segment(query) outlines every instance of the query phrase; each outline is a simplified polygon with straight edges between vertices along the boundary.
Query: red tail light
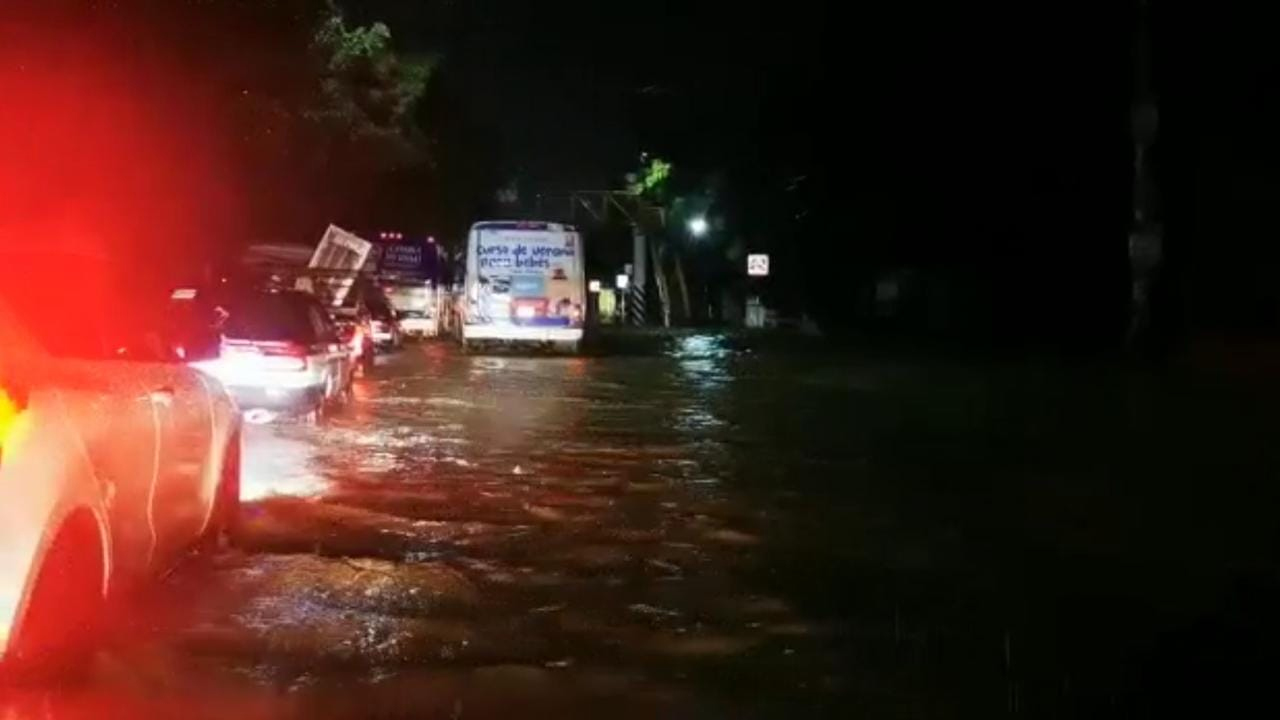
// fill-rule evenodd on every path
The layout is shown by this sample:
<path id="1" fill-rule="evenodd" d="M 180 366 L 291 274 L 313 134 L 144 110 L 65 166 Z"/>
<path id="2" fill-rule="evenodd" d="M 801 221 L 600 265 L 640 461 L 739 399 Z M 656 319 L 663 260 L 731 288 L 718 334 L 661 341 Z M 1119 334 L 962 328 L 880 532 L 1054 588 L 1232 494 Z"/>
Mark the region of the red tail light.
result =
<path id="1" fill-rule="evenodd" d="M 514 317 L 520 319 L 531 319 L 545 317 L 548 312 L 548 302 L 546 299 L 538 298 L 536 299 L 517 299 L 513 301 L 512 306 Z"/>

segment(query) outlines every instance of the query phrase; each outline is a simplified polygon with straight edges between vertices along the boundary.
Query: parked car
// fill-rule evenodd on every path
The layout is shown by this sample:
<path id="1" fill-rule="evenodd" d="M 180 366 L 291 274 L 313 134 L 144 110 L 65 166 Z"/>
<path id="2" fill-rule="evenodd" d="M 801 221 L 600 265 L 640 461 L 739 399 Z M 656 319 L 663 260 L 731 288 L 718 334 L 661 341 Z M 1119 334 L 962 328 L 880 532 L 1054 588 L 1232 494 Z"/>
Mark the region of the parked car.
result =
<path id="1" fill-rule="evenodd" d="M 308 293 L 283 290 L 240 293 L 220 304 L 226 318 L 221 327 L 222 338 L 219 358 L 197 362 L 195 366 L 220 380 L 243 410 L 291 411 L 313 419 L 348 398 L 355 367 L 348 346 L 343 344 L 326 308 Z"/>
<path id="2" fill-rule="evenodd" d="M 309 282 L 316 288 L 316 295 L 329 301 L 325 303 L 331 315 L 345 333 L 353 337 L 355 325 L 365 329 L 364 336 L 375 351 L 400 348 L 402 341 L 402 331 L 383 291 L 371 282 L 368 276 L 354 276 L 338 274 L 320 277 Z M 363 347 L 361 352 L 368 365 L 372 366 L 372 357 L 363 355 Z"/>
<path id="3" fill-rule="evenodd" d="M 373 339 L 376 347 L 381 350 L 399 350 L 403 344 L 403 335 L 397 314 L 384 299 L 378 299 L 369 303 Z"/>
<path id="4" fill-rule="evenodd" d="M 355 364 L 355 374 L 362 375 L 374 366 L 375 344 L 370 313 L 362 306 L 353 305 L 333 308 L 330 313 L 338 333 L 339 338 L 347 347 L 352 360 Z"/>
<path id="5" fill-rule="evenodd" d="M 172 349 L 186 342 L 160 331 L 164 295 L 118 290 L 106 261 L 90 253 L 0 250 L 0 661 L 7 669 L 58 666 L 86 657 L 106 600 L 167 571 L 193 546 L 214 541 L 234 529 L 239 505 L 240 415 L 221 385 L 189 367 Z"/>

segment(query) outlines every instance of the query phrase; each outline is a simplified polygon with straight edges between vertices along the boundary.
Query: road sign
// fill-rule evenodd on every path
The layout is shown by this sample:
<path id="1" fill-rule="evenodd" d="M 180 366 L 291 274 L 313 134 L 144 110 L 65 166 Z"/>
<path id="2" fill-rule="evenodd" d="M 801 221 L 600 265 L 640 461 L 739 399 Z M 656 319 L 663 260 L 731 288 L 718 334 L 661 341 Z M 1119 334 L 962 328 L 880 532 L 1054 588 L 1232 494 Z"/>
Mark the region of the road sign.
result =
<path id="1" fill-rule="evenodd" d="M 589 292 L 594 293 L 599 293 L 601 290 L 601 280 L 589 280 Z"/>
<path id="2" fill-rule="evenodd" d="M 627 289 L 630 283 L 630 276 L 624 273 L 616 276 L 615 282 L 616 288 L 624 290 Z"/>
<path id="3" fill-rule="evenodd" d="M 764 277 L 770 275 L 770 259 L 768 254 L 748 254 L 747 259 L 747 275 L 755 277 Z"/>

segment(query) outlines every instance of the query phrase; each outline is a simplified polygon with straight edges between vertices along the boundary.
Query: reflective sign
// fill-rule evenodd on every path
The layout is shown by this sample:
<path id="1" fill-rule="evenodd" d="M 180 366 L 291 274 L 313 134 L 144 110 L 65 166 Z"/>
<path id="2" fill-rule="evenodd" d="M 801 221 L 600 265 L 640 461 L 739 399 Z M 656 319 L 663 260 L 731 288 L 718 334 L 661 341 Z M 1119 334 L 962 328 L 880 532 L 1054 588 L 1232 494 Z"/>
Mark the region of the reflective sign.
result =
<path id="1" fill-rule="evenodd" d="M 616 280 L 615 284 L 618 289 L 627 289 L 629 285 L 630 277 L 626 274 L 619 274 L 616 276 Z"/>
<path id="2" fill-rule="evenodd" d="M 748 254 L 747 259 L 747 275 L 755 277 L 763 277 L 770 275 L 770 259 L 768 254 Z"/>

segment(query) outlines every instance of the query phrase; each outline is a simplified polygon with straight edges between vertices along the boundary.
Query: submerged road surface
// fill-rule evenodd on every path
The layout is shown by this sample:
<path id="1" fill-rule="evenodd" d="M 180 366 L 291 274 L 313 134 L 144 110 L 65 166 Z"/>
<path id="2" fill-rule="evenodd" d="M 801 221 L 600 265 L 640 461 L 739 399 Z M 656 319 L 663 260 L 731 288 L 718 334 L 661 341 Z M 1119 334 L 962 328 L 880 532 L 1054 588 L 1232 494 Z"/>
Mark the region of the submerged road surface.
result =
<path id="1" fill-rule="evenodd" d="M 1157 374 L 1104 363 L 874 357 L 790 340 L 681 336 L 653 353 L 574 358 L 465 356 L 443 343 L 408 347 L 359 383 L 351 406 L 318 426 L 251 426 L 245 441 L 243 546 L 182 566 L 125 613 L 82 684 L 0 690 L 0 718 L 328 719 L 389 718 L 1153 717 L 1271 703 L 1268 661 L 1280 661 L 1279 513 L 1276 373 L 1168 368 Z"/>
<path id="2" fill-rule="evenodd" d="M 662 355 L 596 358 L 464 356 L 443 343 L 411 346 L 359 382 L 353 403 L 317 427 L 283 424 L 247 427 L 243 481 L 245 537 L 241 548 L 182 567 L 133 611 L 82 686 L 10 691 L 0 717 L 362 718 L 651 717 L 729 717 L 830 714 L 844 686 L 838 626 L 809 618 L 769 580 L 772 557 L 761 549 L 780 540 L 776 505 L 760 502 L 737 486 L 743 462 L 784 491 L 789 476 L 814 470 L 804 459 L 765 451 L 801 429 L 778 426 L 776 436 L 744 437 L 735 414 L 753 411 L 755 385 L 771 379 L 745 375 L 741 358 L 719 337 L 690 337 Z"/>

